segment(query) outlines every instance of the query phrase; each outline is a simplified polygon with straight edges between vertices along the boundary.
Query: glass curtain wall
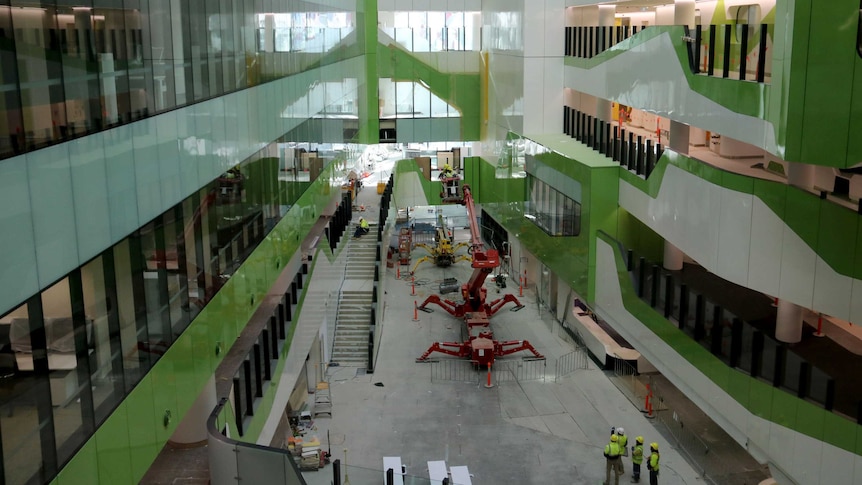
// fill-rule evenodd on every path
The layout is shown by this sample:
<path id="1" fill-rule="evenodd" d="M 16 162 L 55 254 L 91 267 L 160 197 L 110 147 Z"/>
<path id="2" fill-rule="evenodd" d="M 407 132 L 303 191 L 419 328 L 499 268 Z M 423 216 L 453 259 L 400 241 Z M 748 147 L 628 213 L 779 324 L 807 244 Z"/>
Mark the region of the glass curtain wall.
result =
<path id="1" fill-rule="evenodd" d="M 528 199 L 525 205 L 525 217 L 531 221 L 549 235 L 554 236 L 578 236 L 580 232 L 581 210 L 581 204 L 562 193 L 536 177 L 528 174 Z"/>
<path id="2" fill-rule="evenodd" d="M 349 35 L 354 26 L 354 12 L 259 14 L 260 3 L 249 0 L 115 0 L 68 1 L 0 0 L 0 90 L 0 158 L 5 158 L 217 96 L 290 74 L 287 57 L 270 52 L 328 52 Z M 269 36 L 275 41 L 267 48 L 262 41 Z M 266 15 L 276 22 L 265 23 Z M 283 2 L 286 9 L 295 2 Z"/>
<path id="3" fill-rule="evenodd" d="M 479 29 L 481 12 L 449 11 L 385 11 L 379 13 L 380 27 L 385 33 L 406 50 L 413 52 L 476 51 L 481 50 Z"/>
<path id="4" fill-rule="evenodd" d="M 124 239 L 0 318 L 0 478 L 0 484 L 48 483 L 165 352 L 282 217 L 308 183 L 279 181 L 279 159 L 262 155 L 277 152 L 269 146 Z"/>

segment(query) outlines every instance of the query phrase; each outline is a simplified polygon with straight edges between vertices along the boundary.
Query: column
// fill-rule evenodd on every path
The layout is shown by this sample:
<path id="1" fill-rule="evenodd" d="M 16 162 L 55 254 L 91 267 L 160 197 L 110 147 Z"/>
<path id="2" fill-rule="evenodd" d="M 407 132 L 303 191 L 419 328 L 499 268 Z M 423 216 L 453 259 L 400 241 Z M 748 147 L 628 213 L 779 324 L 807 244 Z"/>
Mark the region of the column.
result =
<path id="1" fill-rule="evenodd" d="M 782 342 L 789 343 L 797 343 L 801 341 L 803 324 L 802 311 L 801 307 L 783 299 L 779 299 L 778 304 L 776 322 L 776 339 Z"/>
<path id="2" fill-rule="evenodd" d="M 813 165 L 789 162 L 788 163 L 788 184 L 810 191 L 814 189 L 815 172 L 815 168 Z"/>
<path id="3" fill-rule="evenodd" d="M 683 269 L 684 254 L 681 250 L 666 240 L 664 241 L 664 247 L 663 267 L 668 270 L 677 271 Z"/>
<path id="4" fill-rule="evenodd" d="M 610 28 L 614 26 L 615 22 L 615 5 L 598 5 L 598 26 L 601 28 Z M 612 123 L 612 109 L 613 103 L 609 100 L 602 98 L 597 98 L 597 102 L 596 117 L 608 123 Z"/>
<path id="5" fill-rule="evenodd" d="M 686 124 L 672 120 L 670 120 L 669 147 L 676 152 L 687 155 L 689 153 L 690 127 Z"/>
<path id="6" fill-rule="evenodd" d="M 274 52 L 274 13 L 266 13 L 264 16 L 264 37 L 263 48 L 264 52 L 270 53 Z"/>
<path id="7" fill-rule="evenodd" d="M 695 13 L 696 9 L 695 0 L 675 0 L 674 5 L 674 25 L 686 25 L 693 28 L 695 24 Z"/>

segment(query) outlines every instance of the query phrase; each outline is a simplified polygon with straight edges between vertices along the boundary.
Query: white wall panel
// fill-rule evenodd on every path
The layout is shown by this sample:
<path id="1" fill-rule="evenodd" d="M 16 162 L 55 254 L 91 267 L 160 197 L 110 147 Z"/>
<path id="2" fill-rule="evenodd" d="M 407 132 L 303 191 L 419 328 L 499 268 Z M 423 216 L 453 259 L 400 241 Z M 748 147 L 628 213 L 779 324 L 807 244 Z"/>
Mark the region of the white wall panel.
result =
<path id="1" fill-rule="evenodd" d="M 805 308 L 811 308 L 813 304 L 813 288 L 814 282 L 811 276 L 815 274 L 816 260 L 816 255 L 792 229 L 785 225 L 783 233 L 780 283 L 778 297 L 786 299 Z"/>
<path id="2" fill-rule="evenodd" d="M 0 162 L 0 228 L 0 245 L 3 249 L 0 253 L 0 266 L 3 270 L 0 274 L 0 307 L 3 313 L 36 292 L 39 288 L 34 236 L 34 232 L 27 169 L 27 156 L 22 155 Z"/>
<path id="3" fill-rule="evenodd" d="M 849 318 L 853 283 L 853 279 L 847 276 L 841 275 L 834 271 L 823 259 L 818 256 L 815 263 L 813 305 L 819 312 L 845 319 Z"/>
<path id="4" fill-rule="evenodd" d="M 852 483 L 862 483 L 862 456 L 858 455 L 853 455 L 854 467 L 854 478 Z"/>
<path id="5" fill-rule="evenodd" d="M 543 109 L 543 129 L 542 133 L 559 133 L 563 131 L 561 109 L 557 109 L 564 105 L 565 99 L 564 93 L 562 88 L 563 66 L 563 62 L 561 58 L 543 58 L 543 89 L 544 98 L 542 103 Z"/>
<path id="6" fill-rule="evenodd" d="M 107 189 L 107 176 L 102 138 L 95 136 L 84 136 L 68 143 L 72 182 L 73 204 L 76 223 L 76 236 L 78 243 L 78 261 L 87 261 L 109 245 L 111 240 L 110 218 L 108 208 Z"/>
<path id="7" fill-rule="evenodd" d="M 813 466 L 809 470 L 820 470 L 819 483 L 823 484 L 832 483 L 843 483 L 845 484 L 858 483 L 853 481 L 854 471 L 853 467 L 855 455 L 841 449 L 828 450 L 830 451 L 825 450 L 821 455 L 819 461 L 814 461 L 813 457 L 807 461 Z"/>
<path id="8" fill-rule="evenodd" d="M 565 4 L 565 0 L 545 0 L 544 19 L 545 30 L 544 33 L 544 49 L 542 55 L 552 57 L 561 57 L 564 55 L 565 33 L 565 16 L 563 13 Z"/>
<path id="9" fill-rule="evenodd" d="M 781 252 L 784 224 L 767 205 L 755 197 L 752 201 L 751 242 L 750 246 L 748 282 L 749 287 L 756 288 L 769 295 L 778 295 L 781 275 Z"/>
<path id="10" fill-rule="evenodd" d="M 134 168 L 135 182 L 138 199 L 138 219 L 144 223 L 152 219 L 164 211 L 161 190 L 162 181 L 160 177 L 158 153 L 153 144 L 141 139 L 140 159 L 136 154 L 134 135 L 137 132 L 143 136 L 149 136 L 144 133 L 145 129 L 140 126 L 147 123 L 136 124 L 136 126 L 128 125 L 118 128 L 118 135 L 130 149 L 127 151 L 134 161 Z M 143 120 L 151 123 L 153 120 Z M 148 128 L 155 129 L 154 125 Z"/>
<path id="11" fill-rule="evenodd" d="M 40 285 L 45 286 L 55 281 L 72 269 L 78 266 L 78 255 L 74 207 L 68 146 L 64 144 L 45 148 L 27 154 L 27 168 L 33 223 L 38 275 Z"/>
<path id="12" fill-rule="evenodd" d="M 527 3 L 522 11 L 523 18 L 522 29 L 523 34 L 524 56 L 529 57 L 539 57 L 544 55 L 544 48 L 545 10 L 544 5 L 546 0 L 535 0 L 537 1 Z"/>
<path id="13" fill-rule="evenodd" d="M 718 252 L 715 273 L 725 279 L 747 286 L 751 236 L 752 210 L 752 195 L 725 189 L 721 191 L 720 216 L 718 223 L 719 232 L 718 241 Z"/>
<path id="14" fill-rule="evenodd" d="M 789 463 L 783 464 L 782 469 L 784 472 L 789 474 L 800 483 L 815 483 L 819 480 L 820 468 L 820 461 L 823 450 L 823 443 L 819 440 L 803 435 L 797 433 L 794 439 L 788 443 L 784 453 L 790 454 L 792 459 Z"/>
<path id="15" fill-rule="evenodd" d="M 526 133 L 534 133 L 538 130 L 543 130 L 543 123 L 545 107 L 543 104 L 543 95 L 544 79 L 545 73 L 543 69 L 544 63 L 542 58 L 533 58 L 529 57 L 524 59 L 523 103 L 524 127 Z"/>
<path id="16" fill-rule="evenodd" d="M 668 34 L 662 34 L 610 59 L 591 69 L 566 66 L 565 77 L 565 86 L 589 94 L 655 113 L 662 117 L 698 126 L 704 129 L 764 148 L 780 156 L 784 149 L 776 145 L 772 125 L 765 120 L 732 112 L 706 97 L 690 89 L 683 71 Z M 651 83 L 642 83 L 641 79 L 650 79 Z"/>
<path id="17" fill-rule="evenodd" d="M 836 273 L 834 269 L 820 259 L 812 249 L 769 208 L 759 198 L 718 186 L 671 165 L 667 169 L 657 197 L 653 199 L 624 181 L 620 181 L 620 205 L 708 270 L 731 282 L 771 295 L 779 296 L 801 306 L 855 322 L 862 321 L 861 291 L 852 291 L 857 280 Z"/>

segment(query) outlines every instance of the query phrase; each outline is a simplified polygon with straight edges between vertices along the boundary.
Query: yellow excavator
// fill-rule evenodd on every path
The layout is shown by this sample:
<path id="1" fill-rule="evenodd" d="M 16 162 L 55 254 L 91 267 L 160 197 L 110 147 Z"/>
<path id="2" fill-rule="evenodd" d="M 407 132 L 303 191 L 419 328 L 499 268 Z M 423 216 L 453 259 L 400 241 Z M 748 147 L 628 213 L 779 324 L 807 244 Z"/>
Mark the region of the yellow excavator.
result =
<path id="1" fill-rule="evenodd" d="M 421 263 L 429 261 L 433 262 L 437 267 L 447 267 L 460 261 L 473 261 L 470 255 L 455 255 L 456 251 L 462 247 L 469 248 L 470 244 L 466 242 L 461 242 L 453 245 L 451 238 L 445 224 L 443 216 L 439 214 L 438 219 L 438 225 L 436 229 L 435 245 L 433 247 L 423 243 L 418 243 L 413 247 L 420 247 L 428 251 L 429 255 L 418 259 L 411 270 L 411 274 L 414 274 L 417 268 Z"/>

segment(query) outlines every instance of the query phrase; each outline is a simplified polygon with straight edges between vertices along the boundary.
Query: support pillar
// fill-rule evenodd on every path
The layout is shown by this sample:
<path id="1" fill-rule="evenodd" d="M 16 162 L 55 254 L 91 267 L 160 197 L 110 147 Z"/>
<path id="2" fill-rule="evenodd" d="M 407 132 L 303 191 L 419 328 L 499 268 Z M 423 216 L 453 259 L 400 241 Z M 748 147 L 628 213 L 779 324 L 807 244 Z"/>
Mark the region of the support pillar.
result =
<path id="1" fill-rule="evenodd" d="M 598 25 L 600 30 L 606 30 L 610 32 L 615 24 L 615 5 L 598 5 Z M 612 124 L 612 108 L 613 104 L 610 100 L 602 98 L 597 98 L 596 114 L 596 118 Z M 606 35 L 606 41 L 605 48 L 606 50 L 613 41 L 611 35 Z"/>
<path id="2" fill-rule="evenodd" d="M 801 341 L 803 324 L 802 311 L 801 307 L 783 299 L 779 299 L 777 311 L 775 336 L 777 340 L 787 343 L 797 343 Z"/>
<path id="3" fill-rule="evenodd" d="M 674 25 L 685 25 L 693 28 L 695 24 L 696 14 L 696 9 L 695 0 L 675 0 L 674 5 Z"/>
<path id="4" fill-rule="evenodd" d="M 682 154 L 687 155 L 689 151 L 690 129 L 689 125 L 672 120 L 670 120 L 669 144 L 668 146 L 675 151 Z"/>
<path id="5" fill-rule="evenodd" d="M 684 254 L 681 250 L 666 240 L 664 241 L 664 247 L 663 267 L 668 270 L 677 271 L 683 269 Z"/>

